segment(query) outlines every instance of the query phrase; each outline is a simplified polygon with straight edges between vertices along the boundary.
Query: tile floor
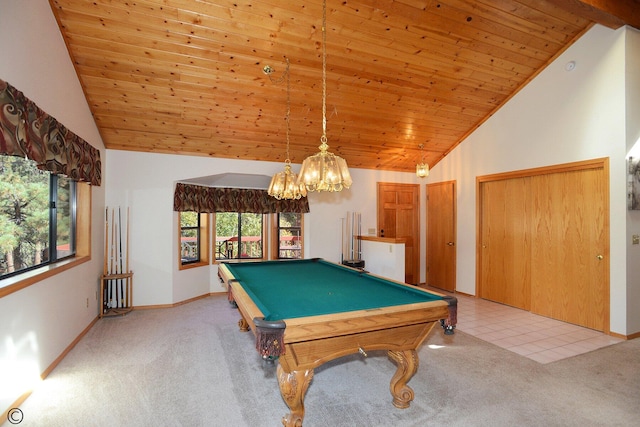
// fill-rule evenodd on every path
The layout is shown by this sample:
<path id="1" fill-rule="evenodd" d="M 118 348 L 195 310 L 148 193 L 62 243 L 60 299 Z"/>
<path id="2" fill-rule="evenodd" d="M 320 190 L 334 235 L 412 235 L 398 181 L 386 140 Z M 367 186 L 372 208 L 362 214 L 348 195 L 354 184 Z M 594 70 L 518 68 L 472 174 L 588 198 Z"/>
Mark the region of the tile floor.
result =
<path id="1" fill-rule="evenodd" d="M 519 309 L 466 295 L 456 294 L 458 301 L 458 308 L 457 329 L 468 334 L 544 364 L 570 357 L 623 341 L 622 339 L 614 337 L 589 329 L 541 316 Z"/>

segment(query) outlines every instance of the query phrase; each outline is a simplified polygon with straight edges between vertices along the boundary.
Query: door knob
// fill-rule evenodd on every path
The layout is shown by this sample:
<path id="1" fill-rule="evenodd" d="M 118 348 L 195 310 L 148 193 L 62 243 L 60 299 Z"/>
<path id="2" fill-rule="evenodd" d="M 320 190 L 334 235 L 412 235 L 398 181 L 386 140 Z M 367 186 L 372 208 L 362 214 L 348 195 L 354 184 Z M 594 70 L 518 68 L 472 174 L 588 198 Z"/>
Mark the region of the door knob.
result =
<path id="1" fill-rule="evenodd" d="M 447 245 L 450 246 L 454 246 L 454 242 L 448 242 Z"/>
<path id="2" fill-rule="evenodd" d="M 602 260 L 604 258 L 603 255 L 598 255 L 595 257 L 599 260 Z"/>

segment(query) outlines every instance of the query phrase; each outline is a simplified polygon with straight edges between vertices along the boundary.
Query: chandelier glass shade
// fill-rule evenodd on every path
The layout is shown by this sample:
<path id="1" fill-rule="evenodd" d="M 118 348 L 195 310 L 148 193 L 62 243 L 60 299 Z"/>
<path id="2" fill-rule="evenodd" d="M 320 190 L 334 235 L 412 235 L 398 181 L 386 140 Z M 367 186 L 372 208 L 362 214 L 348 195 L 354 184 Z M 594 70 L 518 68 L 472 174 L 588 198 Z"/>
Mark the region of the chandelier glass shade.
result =
<path id="1" fill-rule="evenodd" d="M 416 175 L 420 178 L 424 178 L 428 176 L 429 174 L 429 166 L 424 160 L 423 148 L 423 144 L 420 144 L 419 147 L 421 151 L 421 162 L 416 165 Z"/>
<path id="2" fill-rule="evenodd" d="M 268 194 L 273 197 L 279 200 L 284 199 L 299 199 L 307 195 L 307 191 L 305 186 L 298 183 L 298 178 L 296 174 L 292 172 L 289 156 L 290 107 L 290 88 L 289 65 L 289 59 L 286 58 L 287 65 L 286 69 L 287 89 L 286 135 L 286 154 L 285 167 L 284 171 L 276 173 L 272 178 L 268 190 Z M 269 75 L 273 70 L 267 66 L 262 70 Z"/>
<path id="3" fill-rule="evenodd" d="M 346 161 L 342 158 L 332 153 L 328 152 L 328 148 L 326 132 L 326 0 L 323 0 L 322 35 L 322 128 L 321 145 L 319 146 L 320 152 L 312 156 L 306 158 L 303 162 L 298 178 L 299 184 L 311 192 L 318 191 L 337 192 L 348 188 L 352 185 L 352 181 Z"/>
<path id="4" fill-rule="evenodd" d="M 319 191 L 336 192 L 349 188 L 352 184 L 352 180 L 345 160 L 327 151 L 326 137 L 321 138 L 320 152 L 305 159 L 300 170 L 299 179 L 309 191 Z"/>
<path id="5" fill-rule="evenodd" d="M 268 191 L 269 195 L 279 200 L 284 199 L 299 199 L 307 195 L 307 189 L 302 185 L 297 184 L 298 178 L 296 174 L 292 172 L 289 159 L 287 159 L 285 163 L 285 167 L 284 171 L 276 173 L 272 178 Z"/>
<path id="6" fill-rule="evenodd" d="M 429 168 L 428 164 L 424 163 L 420 163 L 416 165 L 416 175 L 421 178 L 427 177 L 429 174 Z"/>

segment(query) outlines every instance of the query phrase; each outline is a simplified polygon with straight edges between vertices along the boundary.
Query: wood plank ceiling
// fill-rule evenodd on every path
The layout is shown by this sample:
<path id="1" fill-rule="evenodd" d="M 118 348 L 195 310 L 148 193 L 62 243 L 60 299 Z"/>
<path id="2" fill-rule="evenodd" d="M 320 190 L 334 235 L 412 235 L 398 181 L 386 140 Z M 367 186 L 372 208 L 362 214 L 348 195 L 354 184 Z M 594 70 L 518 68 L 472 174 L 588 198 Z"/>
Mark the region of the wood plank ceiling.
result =
<path id="1" fill-rule="evenodd" d="M 295 164 L 318 151 L 322 129 L 322 0 L 215 0 L 49 0 L 106 147 L 112 149 L 284 162 L 286 155 L 286 83 L 280 82 L 289 57 L 291 82 L 290 159 Z M 327 134 L 330 151 L 344 157 L 350 167 L 412 172 L 422 156 L 418 146 L 424 143 L 424 158 L 432 167 L 592 25 L 595 21 L 614 28 L 624 24 L 640 27 L 638 1 L 564 0 L 376 0 L 327 0 L 327 84 Z M 262 70 L 267 64 L 275 70 L 270 79 Z"/>

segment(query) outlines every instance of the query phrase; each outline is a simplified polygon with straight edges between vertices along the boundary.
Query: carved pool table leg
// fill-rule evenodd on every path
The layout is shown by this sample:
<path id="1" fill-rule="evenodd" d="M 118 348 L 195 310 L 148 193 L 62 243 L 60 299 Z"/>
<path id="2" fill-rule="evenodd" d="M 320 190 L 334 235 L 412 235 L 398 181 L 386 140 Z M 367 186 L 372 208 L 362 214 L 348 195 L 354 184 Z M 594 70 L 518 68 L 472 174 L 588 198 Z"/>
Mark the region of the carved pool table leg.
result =
<path id="1" fill-rule="evenodd" d="M 417 371 L 419 364 L 419 359 L 415 350 L 410 350 L 396 351 L 390 350 L 388 353 L 389 357 L 395 361 L 397 365 L 397 369 L 391 380 L 390 386 L 390 390 L 393 397 L 393 405 L 398 408 L 403 409 L 408 408 L 411 402 L 414 398 L 414 392 L 407 384 Z"/>
<path id="2" fill-rule="evenodd" d="M 249 331 L 249 326 L 248 322 L 243 318 L 245 317 L 240 317 L 242 318 L 238 321 L 238 325 L 240 329 L 240 331 L 245 332 Z"/>
<path id="3" fill-rule="evenodd" d="M 277 374 L 280 391 L 282 396 L 289 408 L 291 412 L 282 419 L 283 426 L 288 427 L 301 427 L 304 414 L 304 406 L 303 401 L 308 388 L 313 377 L 314 370 L 312 369 L 298 371 L 286 372 L 279 363 L 277 369 Z"/>

